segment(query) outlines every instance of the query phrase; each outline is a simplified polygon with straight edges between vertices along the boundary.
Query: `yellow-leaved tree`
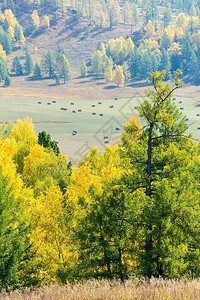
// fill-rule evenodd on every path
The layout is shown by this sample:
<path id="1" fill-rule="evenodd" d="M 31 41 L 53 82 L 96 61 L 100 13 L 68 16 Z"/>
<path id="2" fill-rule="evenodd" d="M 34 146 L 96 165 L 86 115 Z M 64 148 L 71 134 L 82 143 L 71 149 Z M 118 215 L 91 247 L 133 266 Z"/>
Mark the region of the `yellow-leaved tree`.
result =
<path id="1" fill-rule="evenodd" d="M 113 76 L 113 82 L 117 84 L 118 86 L 120 85 L 124 85 L 125 77 L 124 75 L 122 66 L 118 65 L 114 71 Z"/>
<path id="2" fill-rule="evenodd" d="M 105 71 L 104 75 L 107 81 L 112 81 L 113 79 L 113 75 L 112 68 L 109 66 Z"/>
<path id="3" fill-rule="evenodd" d="M 6 60 L 6 51 L 3 50 L 3 47 L 0 43 L 0 56 L 3 57 L 4 60 Z"/>
<path id="4" fill-rule="evenodd" d="M 13 129 L 11 131 L 10 138 L 14 139 L 16 141 L 18 148 L 17 152 L 14 157 L 14 159 L 17 165 L 17 170 L 20 174 L 21 173 L 23 172 L 24 162 L 25 157 L 29 154 L 30 147 L 35 144 L 37 144 L 37 139 L 35 135 L 34 128 L 32 123 L 32 119 L 28 118 L 24 120 L 17 120 L 15 125 Z"/>
<path id="5" fill-rule="evenodd" d="M 32 24 L 34 28 L 38 29 L 40 25 L 40 20 L 38 14 L 36 10 L 34 10 L 31 16 Z"/>

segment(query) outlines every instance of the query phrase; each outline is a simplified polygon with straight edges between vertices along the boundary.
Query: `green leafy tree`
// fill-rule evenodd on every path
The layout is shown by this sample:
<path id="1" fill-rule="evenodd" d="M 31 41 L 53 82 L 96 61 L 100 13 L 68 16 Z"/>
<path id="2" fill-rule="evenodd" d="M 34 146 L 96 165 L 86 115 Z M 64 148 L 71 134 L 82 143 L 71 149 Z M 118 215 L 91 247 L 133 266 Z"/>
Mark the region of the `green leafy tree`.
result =
<path id="1" fill-rule="evenodd" d="M 20 277 L 20 272 L 22 263 L 26 257 L 24 255 L 28 246 L 27 240 L 26 238 L 27 230 L 24 223 L 22 219 L 22 213 L 18 203 L 14 198 L 12 191 L 8 189 L 8 184 L 6 180 L 2 175 L 0 170 L 0 208 L 1 206 L 0 215 L 0 251 L 1 255 L 0 258 L 0 289 L 7 289 L 19 287 L 22 283 Z"/>
<path id="2" fill-rule="evenodd" d="M 138 107 L 139 115 L 144 121 L 145 127 L 142 129 L 132 125 L 132 133 L 135 137 L 135 141 L 130 142 L 129 131 L 125 128 L 125 135 L 122 140 L 122 144 L 125 148 L 130 158 L 133 165 L 133 175 L 132 182 L 129 175 L 126 179 L 133 196 L 132 200 L 138 202 L 138 197 L 142 206 L 139 213 L 134 221 L 135 225 L 134 232 L 138 232 L 142 238 L 134 241 L 139 245 L 138 260 L 138 267 L 139 273 L 150 278 L 151 276 L 178 277 L 191 272 L 197 276 L 200 270 L 194 268 L 193 257 L 197 257 L 199 252 L 197 228 L 194 224 L 199 224 L 199 216 L 195 211 L 200 209 L 198 201 L 199 190 L 195 180 L 194 176 L 190 171 L 190 165 L 195 165 L 198 154 L 198 148 L 185 134 L 186 127 L 184 118 L 171 100 L 174 89 L 175 90 L 183 85 L 179 78 L 181 71 L 176 71 L 174 79 L 174 87 L 163 83 L 165 72 L 150 73 L 150 80 L 153 84 L 154 90 L 145 91 L 147 99 Z M 191 186 L 194 191 L 191 193 Z"/>

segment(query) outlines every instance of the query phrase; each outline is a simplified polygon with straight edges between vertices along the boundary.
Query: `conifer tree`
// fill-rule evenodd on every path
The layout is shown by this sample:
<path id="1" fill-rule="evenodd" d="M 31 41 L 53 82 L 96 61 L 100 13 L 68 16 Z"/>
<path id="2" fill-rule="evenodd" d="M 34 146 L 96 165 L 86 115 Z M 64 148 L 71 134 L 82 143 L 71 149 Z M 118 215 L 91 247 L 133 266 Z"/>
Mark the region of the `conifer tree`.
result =
<path id="1" fill-rule="evenodd" d="M 23 74 L 23 70 L 19 57 L 15 56 L 15 58 L 14 58 L 12 63 L 12 67 L 11 71 L 15 73 L 15 74 L 19 76 Z"/>
<path id="2" fill-rule="evenodd" d="M 83 64 L 81 66 L 81 76 L 83 77 L 87 77 L 87 67 L 85 61 L 83 61 Z"/>
<path id="3" fill-rule="evenodd" d="M 29 52 L 28 48 L 26 48 L 25 53 L 25 63 L 24 67 L 25 71 L 28 75 L 32 73 L 33 71 L 33 65 L 34 67 L 33 62 L 33 61 Z"/>
<path id="4" fill-rule="evenodd" d="M 41 77 L 41 69 L 37 62 L 36 62 L 34 66 L 33 72 L 33 76 L 36 78 L 40 79 Z"/>

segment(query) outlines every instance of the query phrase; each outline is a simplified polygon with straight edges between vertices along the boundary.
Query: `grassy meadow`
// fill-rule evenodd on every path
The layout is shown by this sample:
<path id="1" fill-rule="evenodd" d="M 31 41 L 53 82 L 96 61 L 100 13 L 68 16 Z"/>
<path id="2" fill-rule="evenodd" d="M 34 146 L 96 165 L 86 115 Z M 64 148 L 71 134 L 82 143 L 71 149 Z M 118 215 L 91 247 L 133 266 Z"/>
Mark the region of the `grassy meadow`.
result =
<path id="1" fill-rule="evenodd" d="M 25 118 L 28 116 L 32 118 L 34 123 L 36 133 L 44 130 L 52 135 L 53 139 L 58 140 L 62 154 L 66 154 L 69 160 L 76 165 L 81 156 L 92 147 L 96 146 L 102 151 L 107 143 L 111 145 L 119 141 L 119 133 L 123 130 L 123 126 L 130 118 L 133 114 L 137 114 L 137 107 L 143 99 L 139 97 L 134 98 L 100 100 L 52 100 L 49 98 L 39 100 L 35 99 L 28 99 L 0 98 L 0 107 L 1 113 L 0 118 L 0 122 L 5 122 L 9 120 L 14 121 L 19 118 Z M 188 118 L 187 124 L 189 125 L 188 132 L 192 132 L 193 138 L 198 139 L 200 131 L 197 129 L 200 125 L 200 111 L 200 107 L 198 107 L 192 98 L 176 97 L 174 101 L 181 110 Z M 72 135 L 73 131 L 77 131 L 77 135 Z M 108 136 L 108 139 L 104 139 L 104 136 Z"/>
<path id="2" fill-rule="evenodd" d="M 71 284 L 67 284 L 64 286 L 54 285 L 31 290 L 27 289 L 23 292 L 17 291 L 11 292 L 10 294 L 2 293 L 0 295 L 0 299 L 11 300 L 91 300 L 162 300 L 196 300 L 200 299 L 200 280 L 184 280 L 184 279 L 177 281 L 173 280 L 153 279 L 148 283 L 143 280 L 128 280 L 123 284 L 119 282 L 102 280 L 96 280 L 83 283 Z"/>

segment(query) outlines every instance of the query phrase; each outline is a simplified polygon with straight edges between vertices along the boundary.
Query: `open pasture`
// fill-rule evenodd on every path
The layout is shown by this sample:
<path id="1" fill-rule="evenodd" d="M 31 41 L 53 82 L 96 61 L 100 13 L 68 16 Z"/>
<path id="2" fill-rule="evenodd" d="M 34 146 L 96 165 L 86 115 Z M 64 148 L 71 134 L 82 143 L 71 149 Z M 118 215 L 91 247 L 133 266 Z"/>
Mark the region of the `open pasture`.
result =
<path id="1" fill-rule="evenodd" d="M 134 114 L 138 115 L 137 111 L 137 107 L 143 99 L 139 98 L 120 99 L 116 98 L 105 100 L 52 100 L 49 98 L 37 100 L 38 99 L 22 99 L 0 98 L 0 122 L 15 121 L 19 118 L 25 118 L 28 116 L 32 118 L 34 123 L 36 134 L 43 130 L 51 134 L 53 139 L 58 140 L 62 154 L 66 154 L 69 160 L 75 164 L 80 160 L 82 155 L 92 147 L 96 146 L 102 151 L 107 144 L 112 145 L 116 142 L 119 142 L 119 134 L 123 130 L 123 126 L 130 118 Z M 174 101 L 181 112 L 187 116 L 187 123 L 189 126 L 188 132 L 191 132 L 195 139 L 200 139 L 200 107 L 195 104 L 192 98 L 175 97 Z"/>

